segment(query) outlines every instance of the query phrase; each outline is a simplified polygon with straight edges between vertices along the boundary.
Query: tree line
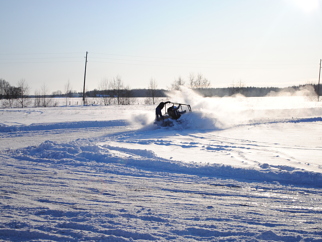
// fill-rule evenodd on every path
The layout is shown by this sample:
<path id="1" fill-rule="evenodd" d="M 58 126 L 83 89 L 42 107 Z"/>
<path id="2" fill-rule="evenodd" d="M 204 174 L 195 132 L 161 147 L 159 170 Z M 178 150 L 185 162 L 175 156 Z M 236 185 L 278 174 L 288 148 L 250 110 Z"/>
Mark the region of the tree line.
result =
<path id="1" fill-rule="evenodd" d="M 23 108 L 32 105 L 32 101 L 34 102 L 33 105 L 36 107 L 42 107 L 55 106 L 58 104 L 48 95 L 48 91 L 45 84 L 43 85 L 40 90 L 36 90 L 34 95 L 30 97 L 29 91 L 30 89 L 26 81 L 23 79 L 18 82 L 18 86 L 14 86 L 10 85 L 10 83 L 3 79 L 0 79 L 0 100 L 2 100 L 2 106 L 6 108 L 19 107 Z"/>
<path id="2" fill-rule="evenodd" d="M 23 108 L 29 104 L 28 94 L 29 88 L 27 84 L 23 79 L 19 81 L 18 86 L 19 87 L 12 86 L 6 81 L 2 79 L 0 79 L 0 99 L 5 99 L 5 102 L 3 102 L 3 106 L 8 107 L 12 107 L 14 102 L 16 102 L 18 106 Z"/>
<path id="3" fill-rule="evenodd" d="M 85 97 L 100 98 L 103 105 L 129 105 L 134 103 L 136 97 L 146 98 L 145 103 L 148 104 L 155 104 L 157 98 L 164 98 L 168 96 L 169 91 L 178 90 L 183 86 L 191 88 L 199 94 L 205 97 L 218 97 L 231 96 L 237 94 L 241 94 L 247 97 L 256 97 L 265 96 L 272 92 L 291 91 L 284 88 L 270 87 L 249 87 L 240 81 L 237 84 L 233 83 L 230 87 L 222 88 L 212 88 L 210 81 L 201 74 L 196 75 L 190 74 L 187 81 L 180 77 L 174 80 L 167 89 L 158 89 L 158 84 L 155 79 L 151 79 L 146 89 L 131 89 L 127 84 L 126 86 L 119 75 L 111 80 L 105 79 L 100 83 L 98 88 L 90 91 L 86 91 Z M 65 98 L 65 103 L 67 107 L 69 103 L 69 99 L 73 97 L 79 97 L 83 94 L 72 90 L 70 82 L 65 85 L 64 91 L 56 91 L 49 95 L 45 84 L 38 90 L 36 90 L 34 95 L 29 95 L 29 87 L 24 79 L 20 80 L 17 87 L 9 85 L 10 83 L 0 78 L 0 99 L 2 99 L 2 107 L 23 107 L 30 106 L 32 101 L 35 107 L 41 107 L 56 106 L 57 104 L 54 98 L 57 97 Z M 305 86 L 312 86 L 316 93 L 318 93 L 318 85 L 309 84 L 307 85 L 293 86 L 291 90 L 297 90 Z"/>

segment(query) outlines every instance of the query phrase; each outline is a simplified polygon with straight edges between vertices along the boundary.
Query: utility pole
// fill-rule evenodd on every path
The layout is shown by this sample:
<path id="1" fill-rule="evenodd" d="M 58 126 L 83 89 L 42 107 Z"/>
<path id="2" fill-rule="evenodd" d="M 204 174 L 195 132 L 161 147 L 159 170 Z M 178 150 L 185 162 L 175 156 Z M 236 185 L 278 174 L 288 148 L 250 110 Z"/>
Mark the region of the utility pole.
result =
<path id="1" fill-rule="evenodd" d="M 85 105 L 86 104 L 85 99 L 85 90 L 86 76 L 87 61 L 88 52 L 86 52 L 85 63 L 84 78 L 83 93 L 83 105 Z"/>
<path id="2" fill-rule="evenodd" d="M 322 59 L 320 59 L 319 75 L 317 90 L 318 100 L 319 103 L 320 89 L 320 84 L 321 70 Z"/>

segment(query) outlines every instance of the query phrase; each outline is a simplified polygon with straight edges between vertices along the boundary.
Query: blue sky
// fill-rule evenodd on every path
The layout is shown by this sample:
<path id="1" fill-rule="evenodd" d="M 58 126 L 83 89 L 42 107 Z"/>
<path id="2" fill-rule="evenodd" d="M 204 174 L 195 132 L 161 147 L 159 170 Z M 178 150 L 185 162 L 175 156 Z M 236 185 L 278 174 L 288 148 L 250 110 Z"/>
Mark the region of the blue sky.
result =
<path id="1" fill-rule="evenodd" d="M 317 82 L 319 61 L 322 57 L 322 0 L 242 0 L 116 0 L 112 1 L 54 0 L 0 0 L 1 35 L 0 56 L 0 77 L 15 86 L 22 78 L 26 81 L 32 92 L 46 86 L 49 92 L 59 90 L 63 91 L 68 80 L 75 91 L 82 91 L 85 55 L 88 50 L 87 81 L 87 90 L 99 88 L 101 82 L 120 76 L 124 84 L 132 88 L 147 88 L 151 79 L 155 80 L 160 88 L 170 87 L 172 82 L 179 77 L 187 81 L 191 74 L 201 74 L 210 81 L 213 87 L 224 87 L 241 82 L 247 86 L 285 86 Z"/>

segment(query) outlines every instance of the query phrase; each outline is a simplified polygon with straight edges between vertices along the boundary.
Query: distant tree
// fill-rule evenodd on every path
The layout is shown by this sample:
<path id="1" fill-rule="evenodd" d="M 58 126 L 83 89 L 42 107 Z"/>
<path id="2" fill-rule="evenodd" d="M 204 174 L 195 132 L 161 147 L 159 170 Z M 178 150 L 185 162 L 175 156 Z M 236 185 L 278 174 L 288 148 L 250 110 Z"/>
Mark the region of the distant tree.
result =
<path id="1" fill-rule="evenodd" d="M 151 97 L 152 101 L 153 106 L 155 103 L 156 92 L 157 86 L 158 86 L 156 81 L 153 79 L 151 79 L 149 85 L 147 92 L 148 96 Z"/>
<path id="2" fill-rule="evenodd" d="M 64 92 L 65 91 L 66 106 L 68 106 L 68 100 L 72 95 L 72 89 L 69 79 L 66 85 L 65 86 Z"/>
<path id="3" fill-rule="evenodd" d="M 40 91 L 38 90 L 36 90 L 34 94 L 35 98 L 34 96 L 34 106 L 36 107 L 40 107 L 41 105 Z"/>
<path id="4" fill-rule="evenodd" d="M 195 78 L 194 74 L 191 73 L 189 77 L 189 80 L 190 88 L 194 88 L 194 84 Z"/>
<path id="5" fill-rule="evenodd" d="M 110 89 L 111 89 L 111 93 L 117 98 L 117 104 L 120 105 L 121 97 L 123 93 L 124 85 L 122 81 L 120 76 L 117 76 L 117 77 L 113 79 L 113 81 L 109 83 Z"/>
<path id="6" fill-rule="evenodd" d="M 6 98 L 5 97 L 5 96 L 11 86 L 10 86 L 9 82 L 5 81 L 4 79 L 0 79 L 0 99 Z"/>
<path id="7" fill-rule="evenodd" d="M 239 93 L 239 94 L 243 94 L 243 90 L 245 89 L 245 85 L 240 79 L 237 83 L 233 82 L 231 90 L 231 93 L 229 94 L 233 95 Z"/>
<path id="8" fill-rule="evenodd" d="M 19 95 L 17 100 L 20 107 L 23 108 L 27 105 L 29 104 L 29 100 L 28 96 L 29 92 L 29 87 L 27 83 L 26 83 L 24 79 L 21 79 L 18 84 L 19 91 Z"/>
<path id="9" fill-rule="evenodd" d="M 120 99 L 120 104 L 125 105 L 130 105 L 131 103 L 131 90 L 129 86 L 127 86 L 124 88 L 123 89 L 122 95 Z"/>
<path id="10" fill-rule="evenodd" d="M 21 90 L 17 87 L 12 86 L 7 82 L 5 80 L 1 80 L 1 98 L 6 100 L 3 102 L 3 106 L 6 107 L 13 107 L 14 102 L 18 99 L 20 91 Z"/>
<path id="11" fill-rule="evenodd" d="M 196 78 L 195 77 L 192 73 L 189 78 L 190 82 L 190 86 L 193 90 L 194 89 L 209 88 L 210 86 L 210 81 L 202 76 L 202 74 L 198 74 Z"/>
<path id="12" fill-rule="evenodd" d="M 46 85 L 44 84 L 41 88 L 41 94 L 40 92 L 41 100 L 41 106 L 46 107 L 50 106 L 50 105 L 52 101 L 52 100 L 50 97 L 49 99 L 47 95 L 48 91 Z"/>
<path id="13" fill-rule="evenodd" d="M 243 80 L 239 80 L 237 83 L 233 82 L 232 87 L 232 95 L 239 93 L 242 94 L 243 92 L 244 87 L 245 89 L 245 84 L 241 81 Z"/>
<path id="14" fill-rule="evenodd" d="M 112 104 L 111 103 L 113 99 L 113 96 L 112 98 L 110 94 L 109 96 L 109 83 L 108 79 L 103 79 L 105 80 L 102 80 L 100 84 L 99 89 L 102 92 L 100 92 L 102 96 L 101 96 L 103 100 L 103 104 L 106 105 Z"/>
<path id="15" fill-rule="evenodd" d="M 174 81 L 171 85 L 171 90 L 180 90 L 180 87 L 185 85 L 185 81 L 180 77 L 178 79 L 174 80 Z"/>
<path id="16" fill-rule="evenodd" d="M 100 82 L 99 89 L 99 90 L 103 91 L 107 91 L 109 87 L 109 83 L 108 79 L 104 79 Z"/>
<path id="17" fill-rule="evenodd" d="M 53 92 L 52 91 L 52 96 L 55 97 L 59 97 L 63 95 L 62 91 L 58 90 Z"/>

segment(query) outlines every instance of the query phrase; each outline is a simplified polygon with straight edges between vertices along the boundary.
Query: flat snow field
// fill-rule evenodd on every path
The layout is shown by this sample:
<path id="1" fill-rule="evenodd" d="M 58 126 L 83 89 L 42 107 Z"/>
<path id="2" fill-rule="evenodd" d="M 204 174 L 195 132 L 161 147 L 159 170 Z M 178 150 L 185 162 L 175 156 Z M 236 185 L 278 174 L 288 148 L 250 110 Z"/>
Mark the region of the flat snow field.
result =
<path id="1" fill-rule="evenodd" d="M 46 108 L 0 109 L 0 204 L 1 208 L 0 223 L 0 241 L 226 241 L 322 241 L 322 104 L 303 96 L 252 98 L 203 98 L 188 93 L 171 97 L 171 101 L 190 102 L 193 112 L 182 115 L 180 121 L 172 127 L 160 127 L 153 124 L 155 105 L 105 106 L 81 106 Z"/>

